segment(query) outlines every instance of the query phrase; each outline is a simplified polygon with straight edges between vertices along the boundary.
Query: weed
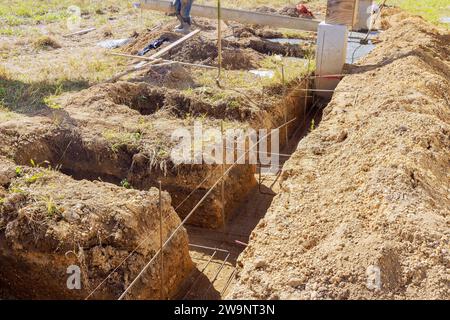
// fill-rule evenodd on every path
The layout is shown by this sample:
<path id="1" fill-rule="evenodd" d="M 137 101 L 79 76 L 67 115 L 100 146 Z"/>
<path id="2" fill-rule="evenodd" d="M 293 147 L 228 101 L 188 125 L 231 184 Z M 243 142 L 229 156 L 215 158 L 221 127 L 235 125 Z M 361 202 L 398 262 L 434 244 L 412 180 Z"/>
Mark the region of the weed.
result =
<path id="1" fill-rule="evenodd" d="M 15 30 L 15 29 L 8 27 L 3 27 L 5 28 L 0 28 L 0 35 L 11 36 L 16 36 L 20 35 L 20 32 Z"/>
<path id="2" fill-rule="evenodd" d="M 120 182 L 120 184 L 121 186 L 126 189 L 132 189 L 132 185 L 130 184 L 126 178 L 124 179 Z"/>
<path id="3" fill-rule="evenodd" d="M 15 169 L 15 173 L 17 177 L 21 177 L 23 174 L 22 168 L 20 167 L 16 167 Z"/>
<path id="4" fill-rule="evenodd" d="M 54 109 L 62 109 L 62 106 L 54 101 L 54 96 L 48 96 L 50 97 L 45 97 L 43 100 L 44 104 L 46 104 L 49 108 Z"/>
<path id="5" fill-rule="evenodd" d="M 160 149 L 157 154 L 157 157 L 160 159 L 165 159 L 169 157 L 169 153 L 165 150 L 164 149 Z"/>
<path id="6" fill-rule="evenodd" d="M 36 182 L 38 180 L 44 176 L 44 172 L 34 173 L 31 177 L 26 178 L 25 180 L 27 184 L 32 184 Z"/>
<path id="7" fill-rule="evenodd" d="M 46 205 L 47 213 L 48 216 L 51 217 L 60 212 L 60 210 L 57 206 L 52 197 L 44 197 L 43 199 Z"/>
<path id="8" fill-rule="evenodd" d="M 9 190 L 11 193 L 22 194 L 26 192 L 24 190 L 14 186 L 9 189 Z"/>
<path id="9" fill-rule="evenodd" d="M 240 104 L 237 100 L 233 100 L 229 102 L 228 105 L 231 109 L 238 109 L 240 108 Z"/>

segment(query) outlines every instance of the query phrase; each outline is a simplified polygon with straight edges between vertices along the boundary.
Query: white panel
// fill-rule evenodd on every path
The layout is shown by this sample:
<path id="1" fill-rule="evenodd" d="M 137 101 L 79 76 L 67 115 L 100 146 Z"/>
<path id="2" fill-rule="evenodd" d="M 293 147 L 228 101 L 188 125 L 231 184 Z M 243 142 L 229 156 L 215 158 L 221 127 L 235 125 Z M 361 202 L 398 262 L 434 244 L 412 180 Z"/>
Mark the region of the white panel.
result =
<path id="1" fill-rule="evenodd" d="M 320 23 L 318 28 L 316 56 L 316 75 L 320 76 L 341 74 L 345 63 L 346 57 L 348 34 L 347 26 L 341 25 L 334 25 L 323 22 Z M 336 79 L 326 79 L 318 77 L 316 80 L 316 89 L 320 89 L 331 90 L 335 89 L 340 80 Z M 330 97 L 332 93 L 321 93 L 320 95 Z"/>

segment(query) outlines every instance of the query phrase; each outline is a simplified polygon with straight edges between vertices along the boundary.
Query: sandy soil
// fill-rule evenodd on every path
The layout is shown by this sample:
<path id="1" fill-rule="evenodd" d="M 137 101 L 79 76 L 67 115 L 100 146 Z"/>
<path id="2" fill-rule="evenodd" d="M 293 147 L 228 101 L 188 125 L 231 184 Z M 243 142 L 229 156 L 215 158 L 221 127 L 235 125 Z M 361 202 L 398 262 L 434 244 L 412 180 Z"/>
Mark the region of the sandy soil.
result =
<path id="1" fill-rule="evenodd" d="M 450 119 L 449 90 L 450 68 L 449 35 L 418 18 L 395 15 L 383 24 L 392 27 L 381 36 L 382 41 L 374 51 L 351 70 L 339 85 L 330 104 L 326 107 L 321 125 L 302 141 L 283 171 L 282 191 L 274 200 L 266 215 L 252 234 L 249 245 L 239 259 L 237 282 L 227 298 L 237 299 L 450 299 L 449 235 L 450 189 Z"/>

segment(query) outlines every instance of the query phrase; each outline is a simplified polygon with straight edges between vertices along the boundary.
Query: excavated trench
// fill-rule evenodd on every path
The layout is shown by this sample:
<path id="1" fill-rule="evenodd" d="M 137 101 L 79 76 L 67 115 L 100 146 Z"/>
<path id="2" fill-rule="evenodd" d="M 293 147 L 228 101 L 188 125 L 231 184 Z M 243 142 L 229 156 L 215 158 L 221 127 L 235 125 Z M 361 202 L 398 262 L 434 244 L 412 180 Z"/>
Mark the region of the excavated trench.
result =
<path id="1" fill-rule="evenodd" d="M 238 257 L 252 238 L 252 233 L 269 208 L 275 195 L 280 192 L 278 183 L 283 165 L 295 150 L 298 143 L 312 130 L 319 126 L 322 118 L 322 111 L 327 101 L 308 100 L 305 105 L 304 98 L 297 101 L 304 106 L 298 109 L 301 121 L 292 126 L 293 132 L 289 131 L 289 142 L 279 151 L 284 155 L 280 160 L 280 171 L 254 175 L 258 181 L 236 208 L 234 213 L 228 221 L 224 228 L 214 230 L 201 228 L 191 225 L 187 226 L 189 236 L 191 257 L 196 265 L 193 274 L 189 277 L 176 298 L 185 300 L 222 299 L 233 286 Z"/>
<path id="2" fill-rule="evenodd" d="M 135 189 L 146 190 L 162 182 L 162 189 L 170 194 L 173 206 L 182 219 L 191 211 L 221 175 L 220 166 L 202 165 L 182 165 L 175 168 L 150 168 L 147 157 L 137 148 L 123 146 L 112 152 L 109 143 L 99 140 L 94 143 L 83 140 L 83 135 L 70 126 L 64 129 L 60 128 L 18 148 L 14 159 L 17 164 L 28 165 L 31 158 L 36 163 L 50 166 L 78 180 L 103 181 L 120 185 L 124 177 Z M 225 180 L 225 211 L 226 217 L 222 217 L 221 189 L 216 187 L 188 222 L 189 243 L 202 246 L 191 248 L 191 255 L 197 267 L 173 296 L 180 298 L 219 298 L 225 293 L 238 256 L 244 247 L 236 242 L 247 243 L 250 234 L 269 206 L 276 188 L 277 174 L 272 174 L 258 179 L 256 165 L 235 165 Z M 278 126 L 282 125 L 285 119 L 296 119 L 292 124 L 282 128 L 280 132 L 280 153 L 288 154 L 305 134 L 320 122 L 320 102 L 309 98 L 305 98 L 304 83 L 290 91 L 280 104 L 288 111 L 285 118 L 279 119 L 279 123 L 273 124 L 274 119 L 264 119 L 266 123 Z M 167 97 L 157 90 L 150 90 L 147 95 L 141 92 L 131 99 L 114 101 L 144 114 L 141 110 L 152 110 L 152 114 L 165 106 L 168 100 L 178 101 L 172 97 Z M 225 248 L 230 254 L 226 262 L 226 254 L 215 254 L 211 264 L 203 266 L 213 253 L 212 248 Z M 288 144 L 285 140 L 286 130 L 289 137 Z M 281 157 L 281 165 L 288 157 Z M 223 269 L 218 271 L 223 262 Z M 221 225 L 225 219 L 226 225 Z M 202 186 L 195 190 L 198 185 Z"/>

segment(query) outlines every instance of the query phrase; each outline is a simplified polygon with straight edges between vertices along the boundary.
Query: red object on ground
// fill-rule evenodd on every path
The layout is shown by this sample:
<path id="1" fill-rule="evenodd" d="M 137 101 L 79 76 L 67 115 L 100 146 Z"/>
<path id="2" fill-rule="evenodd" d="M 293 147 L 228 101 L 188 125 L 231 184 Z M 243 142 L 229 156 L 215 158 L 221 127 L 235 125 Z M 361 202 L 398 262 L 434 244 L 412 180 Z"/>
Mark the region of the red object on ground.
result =
<path id="1" fill-rule="evenodd" d="M 296 5 L 296 10 L 299 15 L 300 16 L 306 18 L 314 18 L 314 16 L 313 14 L 304 4 L 300 3 Z"/>

